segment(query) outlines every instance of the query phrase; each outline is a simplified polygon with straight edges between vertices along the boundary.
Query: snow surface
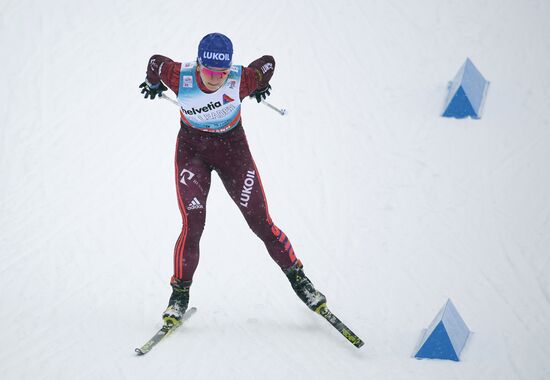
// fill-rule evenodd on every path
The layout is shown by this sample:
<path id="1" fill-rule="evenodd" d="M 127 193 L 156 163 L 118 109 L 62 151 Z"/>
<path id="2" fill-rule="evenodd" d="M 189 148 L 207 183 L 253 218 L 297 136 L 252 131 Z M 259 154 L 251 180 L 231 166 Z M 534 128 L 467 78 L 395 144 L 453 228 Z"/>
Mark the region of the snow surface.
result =
<path id="1" fill-rule="evenodd" d="M 550 183 L 548 165 L 550 161 L 550 4 L 547 0 L 375 1 L 161 1 L 53 1 L 3 0 L 0 5 L 2 72 L 0 147 L 0 379 L 549 379 L 550 375 Z M 174 188 L 173 158 L 179 111 L 169 102 L 144 100 L 138 90 L 150 56 L 158 52 L 179 61 L 193 60 L 200 37 L 215 30 L 228 34 L 234 42 L 236 62 L 246 64 L 266 53 L 278 60 L 270 102 L 291 111 L 284 117 L 250 100 L 243 105 L 244 124 L 266 191 L 273 220 L 287 233 L 310 278 L 327 296 L 332 310 L 367 342 L 359 351 L 297 299 L 284 277 L 250 229 L 214 175 L 200 259 L 190 302 L 199 309 L 186 325 L 143 358 L 132 352 L 155 332 L 169 297 L 173 247 L 181 226 Z M 411 356 L 421 333 L 449 297 L 474 333 L 459 362 L 415 360 Z M 468 56 L 491 84 L 481 121 L 440 118 L 447 85 Z"/>

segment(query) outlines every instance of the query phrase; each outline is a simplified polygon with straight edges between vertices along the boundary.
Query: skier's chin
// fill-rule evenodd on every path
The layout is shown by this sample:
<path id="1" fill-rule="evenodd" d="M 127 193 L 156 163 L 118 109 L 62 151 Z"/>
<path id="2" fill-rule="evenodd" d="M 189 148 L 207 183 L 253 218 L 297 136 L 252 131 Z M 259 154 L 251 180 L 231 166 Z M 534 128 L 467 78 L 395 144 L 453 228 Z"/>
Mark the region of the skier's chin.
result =
<path id="1" fill-rule="evenodd" d="M 209 82 L 206 82 L 209 88 L 209 90 L 217 90 L 221 87 L 220 84 L 213 84 Z"/>

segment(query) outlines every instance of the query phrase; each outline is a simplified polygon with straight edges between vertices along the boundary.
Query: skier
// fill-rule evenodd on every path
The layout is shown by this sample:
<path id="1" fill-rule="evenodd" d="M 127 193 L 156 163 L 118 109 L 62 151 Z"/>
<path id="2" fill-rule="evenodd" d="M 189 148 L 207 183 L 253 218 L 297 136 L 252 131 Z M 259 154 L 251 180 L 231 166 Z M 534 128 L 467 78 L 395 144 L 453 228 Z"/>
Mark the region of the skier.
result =
<path id="1" fill-rule="evenodd" d="M 259 102 L 271 93 L 269 82 L 274 72 L 275 62 L 273 57 L 265 55 L 245 67 L 232 64 L 233 45 L 229 38 L 221 33 L 210 33 L 199 42 L 197 59 L 193 62 L 179 63 L 160 55 L 153 55 L 148 62 L 146 78 L 140 87 L 145 98 L 154 99 L 169 88 L 176 94 L 180 109 L 180 130 L 177 138 L 175 164 L 178 204 L 184 222 L 174 250 L 174 273 L 170 282 L 172 290 L 167 309 L 162 313 L 165 323 L 178 323 L 186 311 L 189 303 L 189 291 L 199 259 L 199 241 L 204 228 L 207 196 L 209 191 L 212 169 L 217 172 L 230 196 L 239 208 L 253 232 L 263 241 L 270 256 L 283 271 L 300 299 L 311 309 L 315 311 L 326 303 L 326 297 L 317 290 L 305 275 L 301 261 L 297 258 L 288 237 L 273 222 L 269 214 L 264 191 L 257 168 L 251 155 L 241 120 L 241 101 L 249 96 Z"/>

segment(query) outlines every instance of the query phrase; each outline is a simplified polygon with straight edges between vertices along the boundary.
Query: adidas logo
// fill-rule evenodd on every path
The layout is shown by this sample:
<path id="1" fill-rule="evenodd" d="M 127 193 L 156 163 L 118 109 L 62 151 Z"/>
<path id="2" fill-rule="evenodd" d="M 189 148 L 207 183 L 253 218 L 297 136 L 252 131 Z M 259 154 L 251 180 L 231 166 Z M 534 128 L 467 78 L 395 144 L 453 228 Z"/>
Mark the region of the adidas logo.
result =
<path id="1" fill-rule="evenodd" d="M 204 207 L 199 201 L 196 197 L 195 197 L 187 207 L 187 210 L 202 209 L 204 209 Z"/>

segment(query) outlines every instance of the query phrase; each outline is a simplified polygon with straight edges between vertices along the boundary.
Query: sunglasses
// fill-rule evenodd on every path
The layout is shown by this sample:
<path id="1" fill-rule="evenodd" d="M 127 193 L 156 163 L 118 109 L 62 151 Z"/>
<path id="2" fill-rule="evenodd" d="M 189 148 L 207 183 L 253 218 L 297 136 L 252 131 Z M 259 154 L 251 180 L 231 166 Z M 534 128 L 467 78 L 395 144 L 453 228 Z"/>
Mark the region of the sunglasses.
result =
<path id="1" fill-rule="evenodd" d="M 214 78 L 222 78 L 228 75 L 230 71 L 230 69 L 216 70 L 211 69 L 201 65 L 200 68 L 202 74 L 205 75 L 210 76 Z"/>

